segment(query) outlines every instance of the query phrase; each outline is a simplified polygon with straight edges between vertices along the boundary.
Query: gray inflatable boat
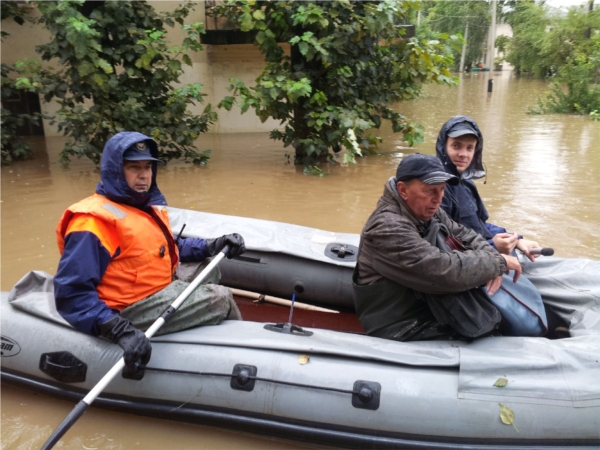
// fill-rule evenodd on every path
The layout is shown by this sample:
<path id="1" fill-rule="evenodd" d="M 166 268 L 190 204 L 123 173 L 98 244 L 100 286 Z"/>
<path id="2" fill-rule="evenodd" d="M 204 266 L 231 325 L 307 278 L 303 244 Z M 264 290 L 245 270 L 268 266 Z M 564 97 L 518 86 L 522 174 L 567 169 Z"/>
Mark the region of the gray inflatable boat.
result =
<path id="1" fill-rule="evenodd" d="M 597 448 L 600 443 L 600 344 L 594 312 L 599 303 L 567 308 L 575 328 L 567 339 L 492 337 L 469 342 L 451 341 L 401 343 L 365 336 L 343 295 L 331 301 L 314 286 L 311 264 L 317 265 L 319 274 L 332 265 L 333 292 L 344 291 L 354 262 L 334 260 L 319 254 L 324 246 L 337 247 L 332 253 L 351 253 L 354 235 L 341 235 L 291 225 L 212 215 L 213 225 L 203 213 L 172 210 L 175 231 L 187 222 L 186 233 L 207 237 L 235 231 L 245 236 L 253 261 L 233 261 L 232 268 L 255 267 L 266 281 L 283 268 L 278 256 L 288 260 L 294 276 L 285 275 L 276 284 L 253 285 L 237 280 L 240 288 L 289 297 L 294 291 L 303 302 L 341 306 L 339 314 L 310 310 L 295 310 L 293 321 L 298 327 L 288 334 L 272 324 L 288 321 L 289 308 L 235 297 L 245 319 L 154 337 L 152 358 L 142 380 L 115 378 L 92 405 L 99 407 L 167 419 L 198 423 L 321 446 L 359 448 Z M 53 299 L 52 277 L 42 272 L 30 272 L 12 293 L 1 293 L 2 381 L 75 401 L 80 400 L 121 357 L 120 348 L 106 341 L 76 332 L 57 314 Z M 578 292 L 578 296 L 594 298 L 595 292 Z M 315 253 L 314 259 L 301 256 Z M 251 283 L 261 278 L 254 274 Z"/>
<path id="2" fill-rule="evenodd" d="M 354 309 L 354 295 L 352 287 L 352 272 L 355 265 L 360 236 L 356 234 L 336 233 L 291 224 L 233 216 L 213 214 L 173 208 L 168 208 L 172 229 L 179 230 L 185 225 L 182 237 L 195 237 L 212 238 L 231 233 L 239 233 L 245 238 L 247 251 L 240 257 L 229 260 L 223 260 L 219 265 L 222 276 L 222 285 L 288 298 L 295 294 L 298 301 L 314 302 Z"/>

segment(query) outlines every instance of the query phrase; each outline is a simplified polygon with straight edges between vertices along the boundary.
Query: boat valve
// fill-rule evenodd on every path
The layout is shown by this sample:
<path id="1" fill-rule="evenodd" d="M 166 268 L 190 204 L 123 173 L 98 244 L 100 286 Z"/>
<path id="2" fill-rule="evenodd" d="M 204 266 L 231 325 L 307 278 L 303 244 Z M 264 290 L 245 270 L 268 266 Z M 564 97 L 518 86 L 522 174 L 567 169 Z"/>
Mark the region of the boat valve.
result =
<path id="1" fill-rule="evenodd" d="M 350 244 L 336 243 L 331 243 L 326 246 L 325 251 L 325 255 L 332 259 L 337 260 L 341 259 L 350 262 L 355 261 L 358 253 L 358 247 L 354 246 Z"/>

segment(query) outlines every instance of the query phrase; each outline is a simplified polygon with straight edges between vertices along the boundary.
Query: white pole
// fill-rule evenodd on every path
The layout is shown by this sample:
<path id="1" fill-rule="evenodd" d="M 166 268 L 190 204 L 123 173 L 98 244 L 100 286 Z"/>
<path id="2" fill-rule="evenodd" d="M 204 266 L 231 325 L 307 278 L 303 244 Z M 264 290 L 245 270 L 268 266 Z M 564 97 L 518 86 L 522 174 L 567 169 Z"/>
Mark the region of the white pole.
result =
<path id="1" fill-rule="evenodd" d="M 463 43 L 460 64 L 459 72 L 463 72 L 464 70 L 464 66 L 466 54 L 467 41 L 468 37 L 468 22 L 467 22 L 465 30 L 464 39 L 465 42 Z"/>
<path id="2" fill-rule="evenodd" d="M 490 72 L 494 69 L 495 49 L 496 27 L 496 0 L 492 0 L 492 17 L 490 27 L 489 40 L 490 38 L 489 46 L 488 55 L 489 53 L 488 61 L 488 65 Z"/>

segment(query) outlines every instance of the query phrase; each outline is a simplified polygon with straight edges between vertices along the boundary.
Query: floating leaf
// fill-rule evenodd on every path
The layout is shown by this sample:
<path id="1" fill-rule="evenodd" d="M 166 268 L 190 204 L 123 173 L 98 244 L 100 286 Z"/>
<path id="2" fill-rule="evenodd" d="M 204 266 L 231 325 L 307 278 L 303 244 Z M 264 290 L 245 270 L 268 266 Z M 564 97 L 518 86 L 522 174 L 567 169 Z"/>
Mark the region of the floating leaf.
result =
<path id="1" fill-rule="evenodd" d="M 502 404 L 499 404 L 500 408 L 500 417 L 503 424 L 509 425 L 513 425 L 513 426 L 518 433 L 518 430 L 514 424 L 515 416 L 513 411 L 509 408 Z"/>
<path id="2" fill-rule="evenodd" d="M 500 388 L 504 387 L 508 384 L 508 380 L 505 378 L 498 378 L 494 384 L 493 386 L 500 387 Z"/>
<path id="3" fill-rule="evenodd" d="M 300 365 L 304 365 L 308 363 L 310 359 L 310 357 L 306 355 L 302 355 L 298 357 L 298 362 Z"/>

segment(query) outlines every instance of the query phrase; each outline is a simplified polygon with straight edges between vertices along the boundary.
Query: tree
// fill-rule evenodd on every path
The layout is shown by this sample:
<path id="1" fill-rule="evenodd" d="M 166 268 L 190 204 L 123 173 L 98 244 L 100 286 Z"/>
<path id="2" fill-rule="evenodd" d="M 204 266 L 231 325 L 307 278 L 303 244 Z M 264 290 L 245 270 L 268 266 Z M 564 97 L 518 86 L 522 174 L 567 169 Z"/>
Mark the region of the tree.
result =
<path id="1" fill-rule="evenodd" d="M 548 55 L 553 55 L 553 61 L 557 69 L 557 74 L 545 98 L 540 101 L 540 107 L 542 111 L 558 113 L 567 113 L 588 114 L 594 111 L 600 112 L 600 33 L 600 10 L 587 12 L 579 8 L 571 8 L 566 17 L 559 22 L 557 27 L 549 32 L 545 41 Z M 594 33 L 587 37 L 588 30 L 594 30 Z"/>
<path id="2" fill-rule="evenodd" d="M 241 80 L 232 80 L 233 95 L 225 98 L 219 105 L 229 109 L 238 101 L 243 113 L 252 107 L 263 122 L 272 117 L 284 125 L 283 131 L 273 129 L 271 137 L 295 148 L 295 162 L 310 165 L 327 158 L 330 147 L 336 154 L 344 146 L 350 150 L 344 162 L 353 161 L 360 150 L 352 145 L 349 130 L 353 130 L 359 142 L 367 147 L 379 139 L 366 130 L 380 127 L 383 120 L 391 121 L 393 132 L 402 132 L 404 139 L 411 145 L 422 140 L 420 127 L 389 106 L 396 103 L 418 97 L 422 83 L 431 82 L 450 84 L 454 83 L 447 67 L 452 63 L 451 48 L 453 39 L 442 35 L 442 41 L 420 41 L 415 38 L 406 38 L 404 29 L 400 26 L 408 16 L 409 8 L 418 8 L 418 2 L 374 1 L 278 1 L 262 2 L 229 0 L 217 8 L 217 12 L 243 31 L 257 31 L 255 42 L 264 56 L 266 64 L 255 85 L 248 88 Z M 291 54 L 286 54 L 280 43 L 290 43 Z"/>
<path id="3" fill-rule="evenodd" d="M 495 43 L 495 47 L 498 51 L 498 55 L 497 60 L 499 60 L 498 64 L 501 64 L 504 59 L 505 54 L 508 44 L 510 41 L 510 37 L 509 37 L 505 35 L 501 35 L 496 38 Z"/>
<path id="4" fill-rule="evenodd" d="M 17 130 L 27 119 L 36 123 L 40 120 L 40 115 L 36 113 L 32 115 L 24 114 L 13 114 L 5 108 L 1 108 L 1 114 L 2 118 L 1 127 L 1 163 L 8 164 L 16 160 L 29 158 L 31 155 L 31 148 L 28 143 L 17 140 Z M 31 20 L 28 14 L 28 11 L 24 5 L 8 1 L 4 1 L 0 4 L 2 21 L 11 18 L 20 25 L 24 24 L 26 20 Z M 3 63 L 1 65 L 1 96 L 3 104 L 16 92 L 14 76 L 16 71 L 13 66 Z M 2 42 L 9 34 L 4 29 L 1 33 Z"/>
<path id="5" fill-rule="evenodd" d="M 135 130 L 151 136 L 159 143 L 160 154 L 163 159 L 181 158 L 202 164 L 209 158 L 209 152 L 199 153 L 193 145 L 196 138 L 218 118 L 209 103 L 200 116 L 190 114 L 186 108 L 191 104 L 203 102 L 202 84 L 198 83 L 175 87 L 183 71 L 182 64 L 192 65 L 188 52 L 202 50 L 198 34 L 205 32 L 200 22 L 184 26 L 184 20 L 193 8 L 193 3 L 183 3 L 173 11 L 159 15 L 146 1 L 40 1 L 36 3 L 41 13 L 39 21 L 52 34 L 52 41 L 35 49 L 45 61 L 57 59 L 61 66 L 57 69 L 43 67 L 39 61 L 23 60 L 16 67 L 22 73 L 17 87 L 39 91 L 47 101 L 54 99 L 59 103 L 58 118 L 59 129 L 69 138 L 61 154 L 61 161 L 66 162 L 73 156 L 79 157 L 86 156 L 98 164 L 105 141 L 114 133 L 124 130 Z M 180 45 L 169 46 L 165 26 L 173 27 L 177 21 L 186 30 L 187 36 Z"/>
<path id="6" fill-rule="evenodd" d="M 566 16 L 551 15 L 543 6 L 530 2 L 518 2 L 508 15 L 508 19 L 513 28 L 513 37 L 508 44 L 506 59 L 520 72 L 529 73 L 539 78 L 548 78 L 552 80 L 549 91 L 539 100 L 537 108 L 532 109 L 533 114 L 546 112 L 587 114 L 600 110 L 600 25 L 600 10 L 588 10 L 576 7 L 570 8 Z"/>
<path id="7" fill-rule="evenodd" d="M 550 76 L 555 69 L 550 60 L 552 56 L 547 54 L 543 44 L 546 34 L 546 30 L 552 25 L 552 20 L 547 14 L 542 4 L 536 3 L 532 0 L 513 2 L 511 10 L 504 16 L 513 29 L 513 36 L 507 46 L 507 52 L 504 59 L 514 66 L 515 74 L 527 73 L 539 78 Z"/>
<path id="8" fill-rule="evenodd" d="M 485 48 L 485 44 L 491 20 L 491 4 L 486 1 L 468 0 L 466 1 L 445 1 L 425 2 L 422 26 L 419 32 L 423 35 L 431 32 L 464 35 L 467 24 L 469 25 L 467 40 L 467 51 L 465 57 L 465 66 L 470 67 L 481 61 Z M 458 69 L 461 47 L 455 50 L 455 64 L 454 69 Z"/>

